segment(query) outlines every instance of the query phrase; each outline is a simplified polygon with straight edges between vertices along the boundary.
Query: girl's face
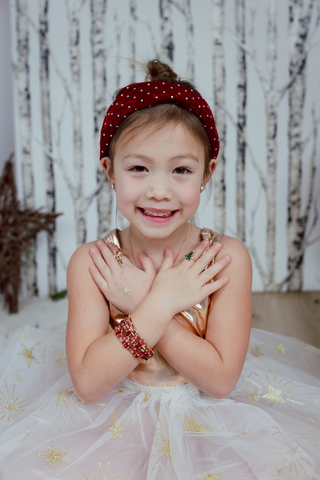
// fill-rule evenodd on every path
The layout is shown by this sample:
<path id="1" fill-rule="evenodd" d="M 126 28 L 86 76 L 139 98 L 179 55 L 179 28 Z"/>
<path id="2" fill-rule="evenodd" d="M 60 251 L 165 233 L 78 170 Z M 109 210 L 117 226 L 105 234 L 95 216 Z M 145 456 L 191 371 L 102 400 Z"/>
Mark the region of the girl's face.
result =
<path id="1" fill-rule="evenodd" d="M 169 124 L 163 128 L 152 133 L 143 133 L 127 139 L 124 133 L 119 139 L 116 146 L 114 158 L 113 172 L 111 171 L 109 158 L 102 159 L 101 163 L 111 182 L 115 184 L 116 195 L 118 208 L 124 217 L 147 238 L 158 239 L 166 238 L 179 229 L 184 230 L 186 222 L 196 213 L 200 200 L 200 186 L 205 183 L 204 179 L 205 155 L 202 143 L 195 137 L 182 124 Z M 211 174 L 215 167 L 215 161 L 212 161 Z"/>

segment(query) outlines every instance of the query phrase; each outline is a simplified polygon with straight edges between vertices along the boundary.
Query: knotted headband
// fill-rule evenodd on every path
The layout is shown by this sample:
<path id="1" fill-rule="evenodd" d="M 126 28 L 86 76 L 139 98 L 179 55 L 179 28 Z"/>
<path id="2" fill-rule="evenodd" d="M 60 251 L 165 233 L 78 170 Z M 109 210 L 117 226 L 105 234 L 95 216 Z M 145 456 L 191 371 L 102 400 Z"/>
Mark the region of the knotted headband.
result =
<path id="1" fill-rule="evenodd" d="M 162 104 L 174 104 L 195 114 L 200 120 L 206 130 L 211 146 L 211 158 L 217 158 L 219 150 L 219 139 L 213 114 L 207 102 L 203 99 L 199 93 L 187 87 L 180 84 L 165 82 L 149 82 L 135 83 L 121 89 L 115 100 L 106 112 L 101 132 L 100 145 L 100 159 L 109 155 L 109 147 L 112 139 L 115 134 L 118 127 L 128 116 L 136 111 Z"/>

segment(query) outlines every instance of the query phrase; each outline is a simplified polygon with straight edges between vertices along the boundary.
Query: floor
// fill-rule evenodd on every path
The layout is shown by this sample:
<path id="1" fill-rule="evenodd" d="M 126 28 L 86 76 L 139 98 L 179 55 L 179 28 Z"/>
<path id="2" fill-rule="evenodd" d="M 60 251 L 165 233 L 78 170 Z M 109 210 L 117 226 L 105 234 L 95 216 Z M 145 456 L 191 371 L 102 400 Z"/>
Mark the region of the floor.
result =
<path id="1" fill-rule="evenodd" d="M 253 293 L 252 298 L 252 326 L 261 329 L 293 337 L 320 348 L 320 292 L 305 292 L 301 293 Z M 5 343 L 13 332 L 27 324 L 34 327 L 46 329 L 66 321 L 68 305 L 66 298 L 55 302 L 49 299 L 38 299 L 20 302 L 20 310 L 18 314 L 10 315 L 0 306 L 0 343 Z"/>
<path id="2" fill-rule="evenodd" d="M 320 292 L 305 292 L 301 293 L 256 293 L 252 295 L 252 325 L 253 327 L 293 337 L 320 348 Z"/>

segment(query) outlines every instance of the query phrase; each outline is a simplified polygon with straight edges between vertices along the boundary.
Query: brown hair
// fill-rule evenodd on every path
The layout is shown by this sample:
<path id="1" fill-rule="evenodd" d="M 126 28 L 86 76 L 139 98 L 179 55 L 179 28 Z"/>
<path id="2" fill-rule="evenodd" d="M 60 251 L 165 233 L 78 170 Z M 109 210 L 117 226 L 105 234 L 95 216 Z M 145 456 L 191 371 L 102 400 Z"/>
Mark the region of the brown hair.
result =
<path id="1" fill-rule="evenodd" d="M 201 142 L 204 148 L 205 158 L 205 163 L 204 176 L 207 176 L 210 172 L 209 166 L 211 158 L 211 145 L 206 132 L 199 118 L 194 114 L 174 104 L 159 104 L 152 108 L 144 109 L 137 111 L 126 118 L 119 127 L 110 144 L 109 154 L 112 171 L 116 145 L 121 135 L 125 131 L 125 135 L 128 140 L 139 131 L 143 131 L 149 135 L 162 128 L 169 123 L 182 124 L 188 129 L 193 136 Z M 157 81 L 174 83 L 182 85 L 197 91 L 191 83 L 180 79 L 174 71 L 167 65 L 156 59 L 147 63 L 144 68 L 146 75 L 145 81 Z M 114 100 L 118 97 L 119 89 L 114 96 Z"/>

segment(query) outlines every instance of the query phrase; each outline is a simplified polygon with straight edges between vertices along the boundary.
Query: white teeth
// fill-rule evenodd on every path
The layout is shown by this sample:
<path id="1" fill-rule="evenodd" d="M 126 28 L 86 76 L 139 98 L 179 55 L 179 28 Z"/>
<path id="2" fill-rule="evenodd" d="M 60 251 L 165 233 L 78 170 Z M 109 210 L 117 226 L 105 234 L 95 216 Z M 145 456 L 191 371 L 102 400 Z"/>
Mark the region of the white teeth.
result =
<path id="1" fill-rule="evenodd" d="M 165 212 L 167 213 L 161 212 L 152 212 L 145 209 L 143 209 L 144 213 L 150 216 L 161 217 L 167 217 L 172 215 L 172 212 Z"/>

